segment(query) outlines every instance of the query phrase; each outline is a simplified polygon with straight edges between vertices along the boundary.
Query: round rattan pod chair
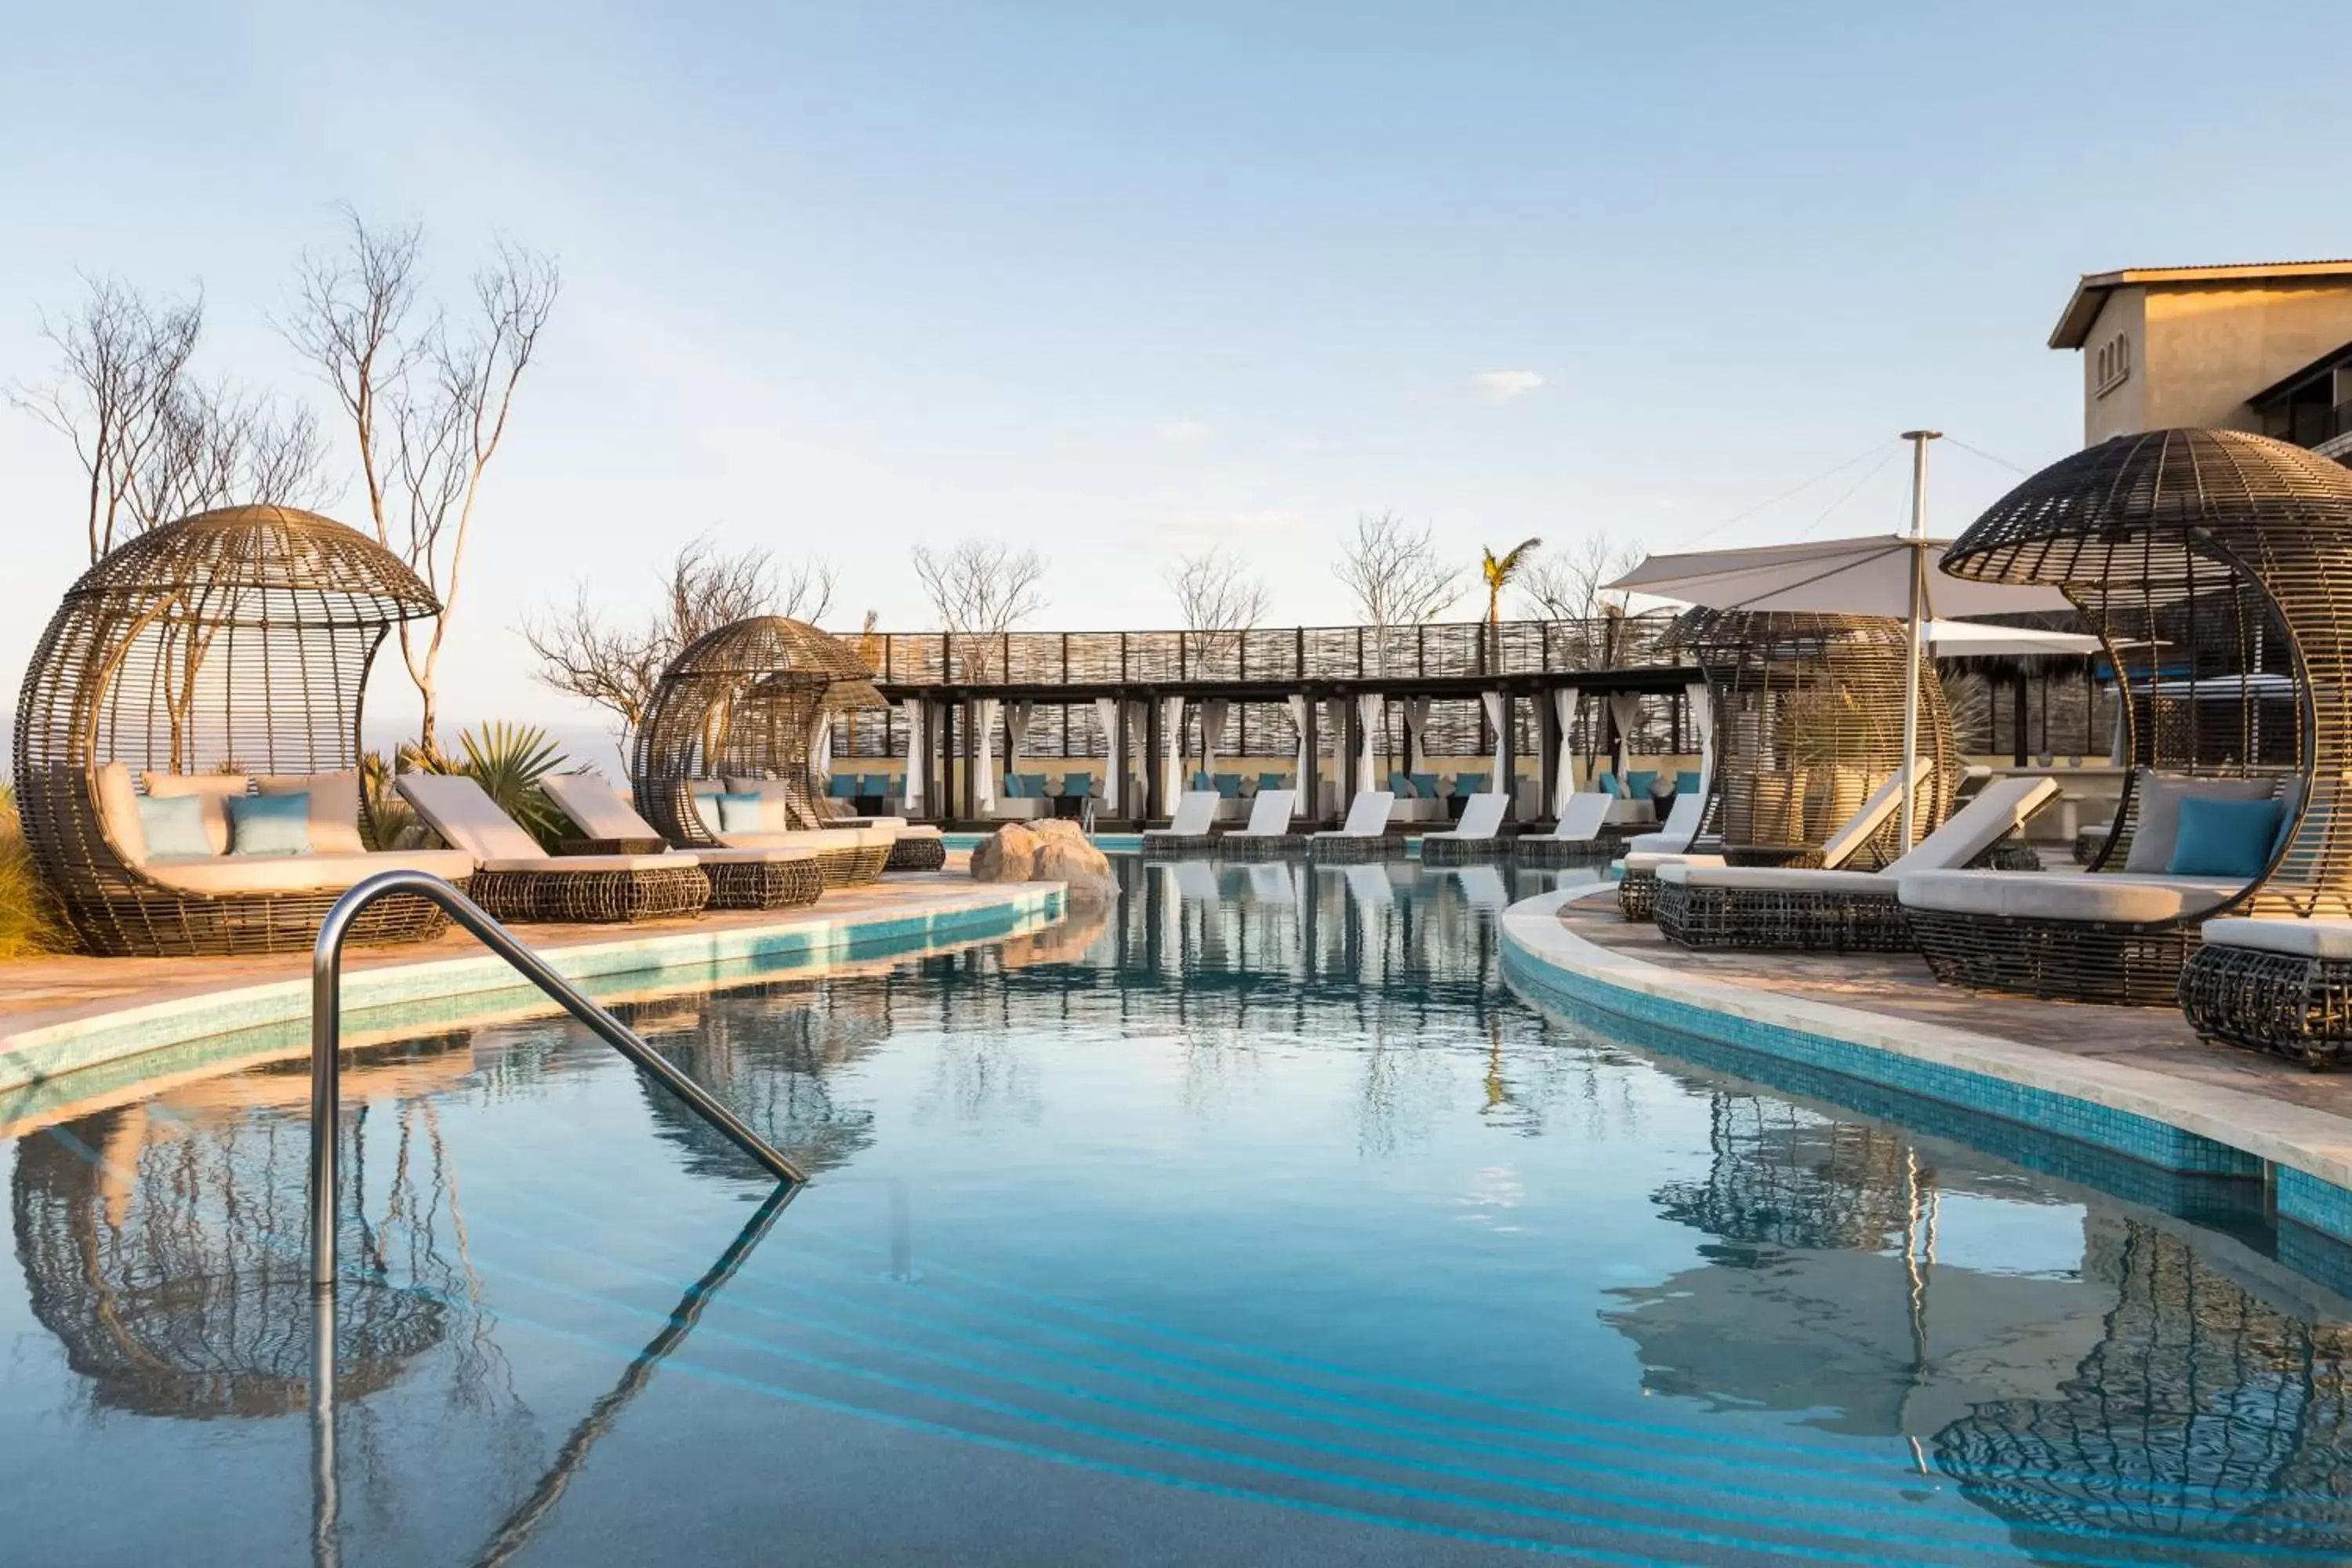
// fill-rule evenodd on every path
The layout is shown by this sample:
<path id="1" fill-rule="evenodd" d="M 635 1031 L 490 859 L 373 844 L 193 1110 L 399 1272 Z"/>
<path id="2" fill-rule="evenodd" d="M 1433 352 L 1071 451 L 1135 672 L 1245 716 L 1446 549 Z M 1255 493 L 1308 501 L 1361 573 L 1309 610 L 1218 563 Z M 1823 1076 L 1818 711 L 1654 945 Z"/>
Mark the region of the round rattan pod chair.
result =
<path id="1" fill-rule="evenodd" d="M 100 953 L 194 954 L 268 952 L 307 947 L 341 889 L 375 868 L 362 858 L 378 844 L 361 777 L 362 704 L 371 667 L 388 633 L 399 623 L 439 614 L 436 597 L 403 562 L 369 538 L 318 514 L 269 505 L 209 510 L 139 535 L 95 563 L 68 591 L 38 642 L 20 691 L 14 738 L 14 778 L 28 856 L 83 946 Z M 328 774 L 355 816 L 335 826 L 334 854 L 281 865 L 273 878 L 257 864 L 201 866 L 149 855 L 139 792 L 212 795 L 222 819 L 250 777 L 263 795 Z M 446 916 L 418 900 L 385 900 L 362 915 L 352 939 L 373 942 L 423 937 L 445 928 Z M 472 864 L 428 855 L 429 868 L 462 882 Z"/>
<path id="2" fill-rule="evenodd" d="M 834 821 L 813 768 L 818 731 L 844 710 L 887 707 L 869 669 L 847 643 L 802 621 L 771 616 L 746 618 L 709 632 L 683 649 L 662 674 L 637 731 L 631 768 L 636 809 L 674 845 L 688 848 L 720 847 L 720 824 L 709 820 L 696 795 L 741 784 L 774 800 L 779 831 L 818 832 Z M 838 846 L 821 849 L 818 861 L 826 887 L 870 880 L 887 866 L 892 847 L 887 837 L 842 834 Z"/>
<path id="3" fill-rule="evenodd" d="M 2123 876 L 2060 879 L 2025 907 L 1989 909 L 1986 889 L 1937 879 L 1904 892 L 1906 911 L 1933 967 L 1948 983 L 2069 999 L 2144 1005 L 2171 1004 L 2203 922 L 2220 914 L 2352 917 L 2352 821 L 2344 815 L 2352 764 L 2352 621 L 2344 614 L 2352 574 L 2352 469 L 2284 442 L 2231 430 L 2174 429 L 2116 437 L 2051 465 L 1997 502 L 1947 552 L 1943 570 L 1961 578 L 2058 586 L 2102 641 L 2121 697 L 2129 773 L 2113 831 L 2090 849 L 2090 870 Z M 2180 794 L 2200 792 L 2221 798 L 2279 800 L 2283 826 L 2257 874 L 2189 879 L 2168 875 Z"/>
<path id="4" fill-rule="evenodd" d="M 1856 815 L 1879 787 L 1900 773 L 1909 639 L 1902 623 L 1885 617 L 1693 608 L 1677 617 L 1668 637 L 1700 667 L 1707 679 L 1714 725 L 1713 768 L 1701 834 L 1717 838 L 1732 864 L 1819 865 L 1821 845 Z M 1930 662 L 1922 658 L 1916 751 L 1935 766 L 1916 797 L 1916 833 L 1921 837 L 1941 825 L 1962 769 L 1944 689 Z M 1896 857 L 1898 826 L 1893 817 L 1846 863 L 1853 869 L 1873 868 Z"/>

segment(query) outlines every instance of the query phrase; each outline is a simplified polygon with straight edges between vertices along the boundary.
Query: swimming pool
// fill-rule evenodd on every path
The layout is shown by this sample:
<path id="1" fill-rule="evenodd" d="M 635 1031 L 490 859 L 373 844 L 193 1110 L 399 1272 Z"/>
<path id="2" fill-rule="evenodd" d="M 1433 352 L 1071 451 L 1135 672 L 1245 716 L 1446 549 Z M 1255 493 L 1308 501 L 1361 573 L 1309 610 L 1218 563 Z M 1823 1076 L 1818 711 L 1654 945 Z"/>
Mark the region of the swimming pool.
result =
<path id="1" fill-rule="evenodd" d="M 363 1047 L 350 1062 L 336 1530 L 314 1543 L 301 1194 L 306 1081 L 297 1060 L 101 1093 L 17 1131 L 5 1155 L 16 1268 L 0 1270 L 0 1537 L 13 1560 L 398 1563 L 1464 1562 L 2322 1563 L 2352 1548 L 2352 1452 L 2343 1368 L 2352 1302 L 2280 1263 L 2260 1201 L 2230 1185 L 2132 1182 L 2132 1171 L 1600 1017 L 1547 1018 L 1504 983 L 1495 918 L 1553 873 L 1118 861 L 1124 897 L 1049 930 L 828 980 L 783 976 L 631 1003 L 631 1021 L 817 1173 L 783 1205 L 739 1155 L 563 1020 L 530 1017 Z"/>

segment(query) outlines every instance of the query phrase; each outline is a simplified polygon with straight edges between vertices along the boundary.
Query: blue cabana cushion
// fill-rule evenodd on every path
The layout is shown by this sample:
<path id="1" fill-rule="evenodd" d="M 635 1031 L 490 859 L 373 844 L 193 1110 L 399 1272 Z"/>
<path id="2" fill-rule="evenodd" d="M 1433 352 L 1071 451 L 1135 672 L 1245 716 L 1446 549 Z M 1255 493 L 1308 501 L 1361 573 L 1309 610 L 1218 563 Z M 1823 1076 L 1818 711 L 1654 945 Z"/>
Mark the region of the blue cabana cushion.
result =
<path id="1" fill-rule="evenodd" d="M 1392 771 L 1389 774 L 1389 790 L 1399 799 L 1412 799 L 1416 793 L 1411 781 L 1403 772 Z"/>
<path id="2" fill-rule="evenodd" d="M 1081 799 L 1089 797 L 1092 792 L 1092 779 L 1090 773 L 1072 772 L 1063 774 L 1062 792 L 1065 798 Z"/>
<path id="3" fill-rule="evenodd" d="M 1409 773 L 1413 794 L 1417 798 L 1434 799 L 1440 795 L 1439 775 L 1433 772 Z"/>
<path id="4" fill-rule="evenodd" d="M 1622 798 L 1623 792 L 1619 781 L 1612 772 L 1604 771 L 1597 776 L 1596 784 L 1600 792 L 1614 798 Z"/>
<path id="5" fill-rule="evenodd" d="M 1243 782 L 1242 775 L 1231 773 L 1218 773 L 1213 780 L 1213 786 L 1220 797 L 1226 799 L 1240 799 Z"/>
<path id="6" fill-rule="evenodd" d="M 750 833 L 762 831 L 761 796 L 756 794 L 720 793 L 713 796 L 718 809 L 718 828 L 722 833 Z"/>
<path id="7" fill-rule="evenodd" d="M 240 856 L 300 855 L 311 852 L 310 828 L 310 793 L 301 791 L 272 795 L 229 796 L 225 803 L 231 833 L 229 854 Z"/>
<path id="8" fill-rule="evenodd" d="M 1277 773 L 1264 773 L 1259 775 L 1258 784 L 1259 790 L 1279 790 L 1288 787 L 1287 775 Z"/>
<path id="9" fill-rule="evenodd" d="M 2283 809 L 2278 800 L 2229 801 L 2189 795 L 2181 800 L 2178 831 L 2168 874 L 2253 879 L 2264 871 L 2279 835 Z"/>
<path id="10" fill-rule="evenodd" d="M 1486 792 L 1488 774 L 1482 773 L 1465 773 L 1455 776 L 1454 793 L 1460 797 Z"/>
<path id="11" fill-rule="evenodd" d="M 1691 794 L 1698 791 L 1701 786 L 1701 773 L 1695 769 L 1676 772 L 1675 788 L 1677 795 Z"/>
<path id="12" fill-rule="evenodd" d="M 854 798 L 858 792 L 859 782 L 856 775 L 845 773 L 837 773 L 828 776 L 827 794 L 830 798 L 844 799 Z"/>
<path id="13" fill-rule="evenodd" d="M 150 856 L 159 858 L 211 857 L 214 851 L 205 823 L 202 796 L 191 795 L 172 796 L 142 795 L 137 797 L 138 814 Z"/>
<path id="14" fill-rule="evenodd" d="M 1659 770 L 1636 770 L 1629 769 L 1625 775 L 1624 783 L 1627 797 L 1637 801 L 1650 798 L 1653 785 L 1659 775 Z"/>

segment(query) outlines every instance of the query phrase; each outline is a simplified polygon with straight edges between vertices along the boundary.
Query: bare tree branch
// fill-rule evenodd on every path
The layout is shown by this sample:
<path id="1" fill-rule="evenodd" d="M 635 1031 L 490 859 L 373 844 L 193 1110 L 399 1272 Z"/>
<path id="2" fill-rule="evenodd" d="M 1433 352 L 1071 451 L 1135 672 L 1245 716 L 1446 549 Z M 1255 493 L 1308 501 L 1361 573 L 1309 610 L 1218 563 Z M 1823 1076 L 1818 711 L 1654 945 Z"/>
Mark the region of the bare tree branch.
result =
<path id="1" fill-rule="evenodd" d="M 1578 668 L 1610 668 L 1623 663 L 1629 638 L 1627 594 L 1603 591 L 1602 585 L 1629 571 L 1643 558 L 1639 549 L 1616 544 L 1601 534 L 1591 534 L 1572 548 L 1542 555 L 1517 575 L 1516 584 L 1528 612 L 1536 618 L 1565 623 L 1570 637 L 1570 657 Z"/>
<path id="2" fill-rule="evenodd" d="M 1196 635 L 1192 638 L 1202 673 L 1226 673 L 1237 668 L 1244 632 L 1260 624 L 1266 615 L 1271 597 L 1265 581 L 1248 571 L 1244 561 L 1213 548 L 1200 554 L 1182 557 L 1162 575 L 1176 601 L 1182 627 Z"/>
<path id="3" fill-rule="evenodd" d="M 473 279 L 472 335 L 454 341 L 440 312 L 418 321 L 420 232 L 416 227 L 375 230 L 347 208 L 348 248 L 331 258 L 306 256 L 299 270 L 295 306 L 284 334 L 327 378 L 353 434 L 373 527 L 380 542 L 404 557 L 440 598 L 443 612 L 426 626 L 404 621 L 398 628 L 404 662 L 423 700 L 420 743 L 429 754 L 436 749 L 438 659 L 463 589 L 467 548 L 485 472 L 503 440 L 518 384 L 533 359 L 561 285 L 552 259 L 504 243 Z"/>
<path id="4" fill-rule="evenodd" d="M 780 592 L 774 595 L 777 615 L 815 625 L 830 613 L 838 584 L 838 570 L 827 557 L 814 555 L 799 560 L 785 569 Z"/>
<path id="5" fill-rule="evenodd" d="M 1439 561 L 1427 526 L 1415 530 L 1391 511 L 1374 516 L 1359 516 L 1352 537 L 1342 541 L 1342 553 L 1334 567 L 1336 576 L 1355 598 L 1360 617 L 1375 629 L 1431 622 L 1458 600 L 1462 590 L 1458 576 Z"/>
<path id="6" fill-rule="evenodd" d="M 583 584 L 571 605 L 528 621 L 520 629 L 540 665 L 535 677 L 543 684 L 602 708 L 614 717 L 621 747 L 629 747 L 661 674 L 686 647 L 716 628 L 752 616 L 781 613 L 773 569 L 768 552 L 754 548 L 731 556 L 717 552 L 700 537 L 681 547 L 659 580 L 659 608 L 643 623 L 630 627 L 609 624 L 593 604 Z"/>
<path id="7" fill-rule="evenodd" d="M 1014 552 L 1003 543 L 973 539 L 961 542 L 940 553 L 918 545 L 911 560 L 967 681 L 992 679 L 998 671 L 998 655 L 1005 632 L 1045 605 L 1042 583 L 1048 563 L 1032 550 Z"/>

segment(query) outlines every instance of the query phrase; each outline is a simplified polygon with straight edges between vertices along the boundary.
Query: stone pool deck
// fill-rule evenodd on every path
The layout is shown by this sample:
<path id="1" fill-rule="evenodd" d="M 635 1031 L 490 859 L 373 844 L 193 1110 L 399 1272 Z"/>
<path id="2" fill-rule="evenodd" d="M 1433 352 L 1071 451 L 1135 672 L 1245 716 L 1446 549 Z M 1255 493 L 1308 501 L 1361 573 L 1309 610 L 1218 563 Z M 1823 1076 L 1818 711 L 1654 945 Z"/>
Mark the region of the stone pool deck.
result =
<path id="1" fill-rule="evenodd" d="M 551 966 L 603 1000 L 639 989 L 648 977 L 718 983 L 784 973 L 865 949 L 906 952 L 929 943 L 994 938 L 1060 915 L 1063 891 L 1058 884 L 977 884 L 953 861 L 938 873 L 898 875 L 867 886 L 830 890 L 814 907 L 779 911 L 715 911 L 695 918 L 615 925 L 542 924 L 514 928 Z M 14 1090 L 72 1072 L 236 1031 L 307 1029 L 310 954 L 301 952 L 236 958 L 113 959 L 63 955 L 0 965 L 0 1090 Z M 463 1025 L 504 994 L 509 1012 L 521 978 L 459 931 L 432 942 L 346 952 L 344 1011 L 387 1010 L 383 1027 L 346 1037 Z M 551 1005 L 533 993 L 526 1005 L 540 1011 Z"/>

